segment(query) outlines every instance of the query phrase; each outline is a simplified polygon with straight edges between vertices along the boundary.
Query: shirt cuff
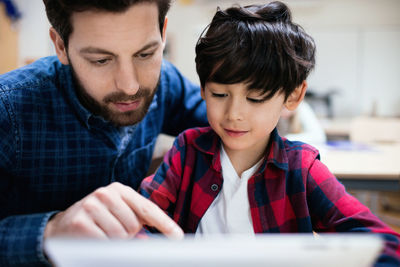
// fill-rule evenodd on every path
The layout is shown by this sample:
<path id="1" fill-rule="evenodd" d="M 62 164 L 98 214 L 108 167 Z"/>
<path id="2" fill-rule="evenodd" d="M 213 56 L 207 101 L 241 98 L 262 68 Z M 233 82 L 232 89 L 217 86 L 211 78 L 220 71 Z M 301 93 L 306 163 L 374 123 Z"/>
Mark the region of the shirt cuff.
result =
<path id="1" fill-rule="evenodd" d="M 37 255 L 37 257 L 41 263 L 48 265 L 51 265 L 47 257 L 44 252 L 44 233 L 46 226 L 48 222 L 58 211 L 52 211 L 54 212 L 49 212 L 44 214 L 41 224 L 38 230 L 37 243 L 36 251 Z"/>
<path id="2" fill-rule="evenodd" d="M 24 215 L 10 216 L 5 218 L 0 221 L 0 266 L 51 266 L 44 253 L 43 248 L 43 241 L 44 231 L 48 221 L 58 211 L 52 211 L 52 212 Z"/>

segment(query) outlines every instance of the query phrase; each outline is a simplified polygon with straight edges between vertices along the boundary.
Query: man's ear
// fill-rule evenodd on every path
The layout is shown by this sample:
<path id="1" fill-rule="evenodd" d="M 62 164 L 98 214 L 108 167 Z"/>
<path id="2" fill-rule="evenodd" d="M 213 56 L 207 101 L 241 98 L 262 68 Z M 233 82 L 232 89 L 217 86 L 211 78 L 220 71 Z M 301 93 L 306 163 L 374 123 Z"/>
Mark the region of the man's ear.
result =
<path id="1" fill-rule="evenodd" d="M 64 42 L 61 37 L 56 30 L 52 27 L 51 27 L 49 31 L 49 34 L 52 41 L 54 45 L 58 58 L 62 64 L 67 65 L 69 64 L 68 56 L 67 55 L 67 51 Z"/>
<path id="2" fill-rule="evenodd" d="M 285 107 L 289 110 L 293 110 L 297 108 L 297 107 L 301 102 L 303 100 L 308 86 L 306 81 L 305 79 L 302 83 L 302 84 L 295 88 L 295 89 L 289 96 L 285 103 Z"/>
<path id="3" fill-rule="evenodd" d="M 166 40 L 166 32 L 168 21 L 168 17 L 165 17 L 163 28 L 162 33 L 162 39 L 163 45 L 165 48 Z"/>

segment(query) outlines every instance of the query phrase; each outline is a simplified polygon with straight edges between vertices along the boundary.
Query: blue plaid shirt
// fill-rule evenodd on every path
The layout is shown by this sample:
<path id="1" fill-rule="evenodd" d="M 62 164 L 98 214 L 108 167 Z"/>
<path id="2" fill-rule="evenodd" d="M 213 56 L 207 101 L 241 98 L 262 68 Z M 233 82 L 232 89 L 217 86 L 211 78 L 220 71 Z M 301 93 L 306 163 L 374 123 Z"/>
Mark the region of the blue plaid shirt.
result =
<path id="1" fill-rule="evenodd" d="M 157 136 L 161 132 L 174 135 L 187 128 L 207 124 L 205 106 L 200 96 L 200 89 L 182 77 L 180 73 L 168 62 L 163 62 L 161 73 L 160 85 L 144 120 L 133 126 L 117 128 L 101 118 L 93 115 L 80 104 L 75 93 L 70 67 L 61 64 L 56 57 L 48 57 L 22 68 L 0 76 L 0 266 L 21 264 L 38 265 L 47 263 L 42 250 L 43 234 L 47 221 L 55 212 L 65 209 L 97 188 L 117 181 L 137 189 L 148 170 Z"/>

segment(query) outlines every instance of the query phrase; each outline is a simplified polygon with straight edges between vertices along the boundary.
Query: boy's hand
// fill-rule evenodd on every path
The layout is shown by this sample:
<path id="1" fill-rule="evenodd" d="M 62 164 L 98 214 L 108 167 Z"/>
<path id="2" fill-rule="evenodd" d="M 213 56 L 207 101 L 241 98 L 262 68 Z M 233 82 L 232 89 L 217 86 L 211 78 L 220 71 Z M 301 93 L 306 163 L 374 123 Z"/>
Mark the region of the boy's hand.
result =
<path id="1" fill-rule="evenodd" d="M 141 229 L 144 224 L 155 228 L 168 237 L 175 239 L 182 239 L 184 235 L 180 227 L 155 204 L 142 196 L 131 188 L 119 183 L 114 183 L 98 189 L 73 205 L 66 210 L 55 215 L 48 223 L 45 229 L 44 238 L 59 236 L 78 237 L 105 238 L 133 238 Z"/>

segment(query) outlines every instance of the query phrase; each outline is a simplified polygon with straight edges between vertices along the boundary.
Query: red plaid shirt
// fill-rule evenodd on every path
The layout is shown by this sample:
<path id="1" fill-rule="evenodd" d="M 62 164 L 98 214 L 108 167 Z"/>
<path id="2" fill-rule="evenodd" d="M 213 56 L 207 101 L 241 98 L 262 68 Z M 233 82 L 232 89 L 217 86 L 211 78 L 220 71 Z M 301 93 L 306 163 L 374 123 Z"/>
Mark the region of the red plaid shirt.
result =
<path id="1" fill-rule="evenodd" d="M 391 263 L 395 266 L 400 266 L 400 235 L 391 230 L 354 197 L 348 194 L 343 186 L 319 159 L 319 154 L 316 149 L 306 144 L 298 142 L 291 142 L 280 137 L 275 129 L 271 134 L 269 148 L 265 155 L 265 159 L 257 171 L 248 181 L 248 199 L 250 206 L 254 232 L 259 233 L 340 232 L 366 232 L 381 233 L 386 241 L 386 247 L 379 259 L 379 263 L 386 264 Z M 195 233 L 201 219 L 222 188 L 223 184 L 220 157 L 220 139 L 212 129 L 208 127 L 191 129 L 184 132 L 177 137 L 172 148 L 166 155 L 162 164 L 154 176 L 147 177 L 142 183 L 140 189 L 141 194 L 150 199 L 157 204 L 164 210 L 179 224 L 186 233 Z"/>

